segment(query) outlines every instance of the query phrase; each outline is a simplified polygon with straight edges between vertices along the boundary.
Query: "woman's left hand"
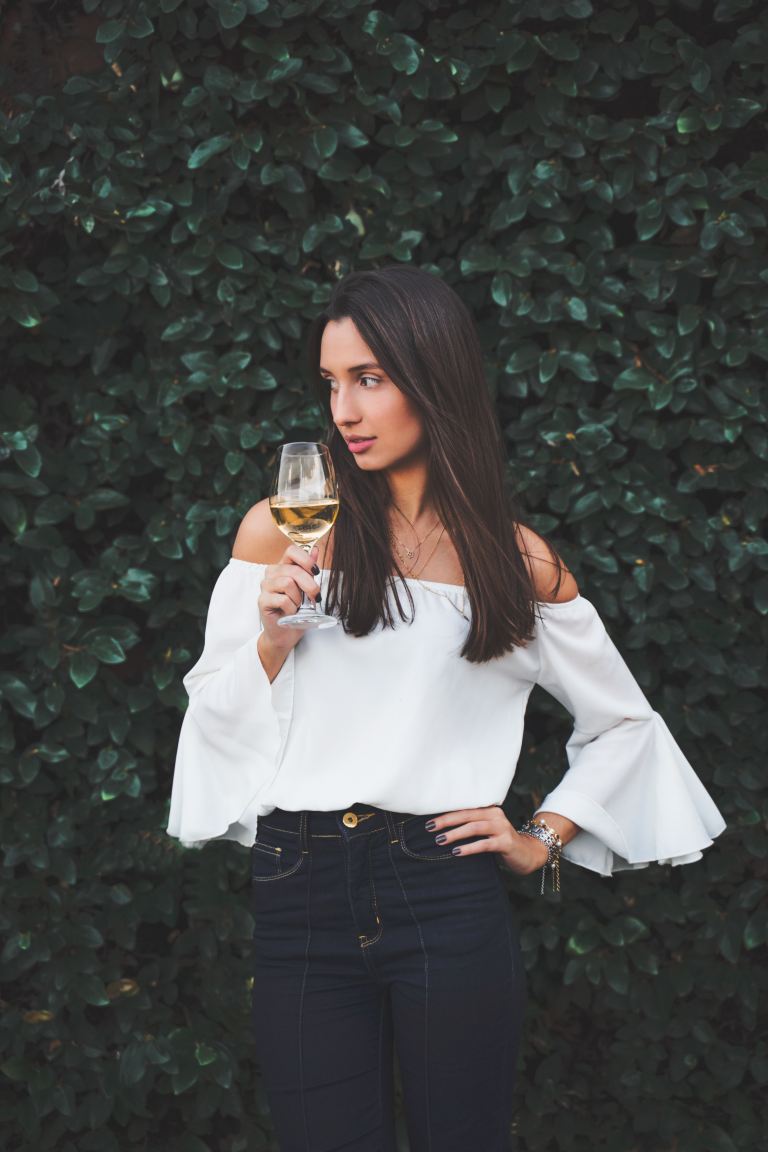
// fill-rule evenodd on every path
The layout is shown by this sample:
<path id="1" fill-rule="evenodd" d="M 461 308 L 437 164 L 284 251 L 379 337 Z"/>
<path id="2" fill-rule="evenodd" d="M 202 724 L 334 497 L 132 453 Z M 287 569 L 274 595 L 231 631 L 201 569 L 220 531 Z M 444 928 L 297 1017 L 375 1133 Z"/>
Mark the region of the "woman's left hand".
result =
<path id="1" fill-rule="evenodd" d="M 547 863 L 548 851 L 546 844 L 531 836 L 519 833 L 509 821 L 499 805 L 487 807 L 457 810 L 434 817 L 434 836 L 445 835 L 442 846 L 449 847 L 455 842 L 474 835 L 483 836 L 487 838 L 460 845 L 460 856 L 483 852 L 493 852 L 498 853 L 506 867 L 516 874 L 527 875 L 540 869 Z"/>

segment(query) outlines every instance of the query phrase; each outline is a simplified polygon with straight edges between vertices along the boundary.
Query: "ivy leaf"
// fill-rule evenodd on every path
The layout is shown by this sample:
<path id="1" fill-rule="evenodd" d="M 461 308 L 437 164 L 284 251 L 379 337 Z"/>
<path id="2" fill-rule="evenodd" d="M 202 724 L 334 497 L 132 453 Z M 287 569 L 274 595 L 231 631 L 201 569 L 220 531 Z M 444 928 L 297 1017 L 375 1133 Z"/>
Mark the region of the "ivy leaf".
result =
<path id="1" fill-rule="evenodd" d="M 122 1082 L 129 1085 L 137 1084 L 141 1081 L 145 1073 L 146 1065 L 146 1056 L 144 1043 L 140 1041 L 132 1041 L 126 1046 L 121 1055 L 119 1066 L 119 1076 Z"/>
<path id="2" fill-rule="evenodd" d="M 197 1063 L 201 1066 L 206 1066 L 214 1062 L 218 1059 L 218 1052 L 203 1042 L 198 1042 L 195 1047 L 195 1056 Z"/>
<path id="3" fill-rule="evenodd" d="M 554 378 L 559 366 L 560 358 L 560 352 L 557 350 L 549 349 L 540 356 L 539 363 L 539 378 L 542 384 L 547 383 Z"/>
<path id="4" fill-rule="evenodd" d="M 124 662 L 126 658 L 125 650 L 118 640 L 113 637 L 105 636 L 98 636 L 89 645 L 89 650 L 100 662 L 108 664 L 118 664 Z"/>
<path id="5" fill-rule="evenodd" d="M 600 942 L 600 935 L 595 925 L 592 924 L 579 928 L 566 940 L 566 951 L 575 955 L 580 956 L 593 950 Z"/>
<path id="6" fill-rule="evenodd" d="M 98 662 L 96 658 L 87 652 L 75 652 L 69 662 L 69 677 L 78 689 L 85 687 L 94 677 L 98 670 Z"/>
<path id="7" fill-rule="evenodd" d="M 12 281 L 16 288 L 24 292 L 36 292 L 39 288 L 39 282 L 36 276 L 28 269 L 19 269 L 12 274 Z"/>
<path id="8" fill-rule="evenodd" d="M 258 370 L 253 381 L 253 386 L 257 389 L 263 391 L 270 391 L 277 388 L 277 381 L 273 374 L 263 367 Z"/>
<path id="9" fill-rule="evenodd" d="M 491 295 L 495 303 L 502 307 L 507 307 L 512 300 L 514 287 L 511 276 L 505 271 L 494 276 L 491 285 Z"/>
<path id="10" fill-rule="evenodd" d="M 222 134 L 210 138 L 197 146 L 188 159 L 187 164 L 188 169 L 198 169 L 214 156 L 224 152 L 231 146 L 232 138 L 229 134 Z"/>
<path id="11" fill-rule="evenodd" d="M 582 551 L 582 557 L 585 562 L 605 573 L 614 573 L 618 572 L 618 563 L 615 555 L 607 550 L 596 545 L 587 545 Z"/>
<path id="12" fill-rule="evenodd" d="M 395 33 L 391 38 L 391 47 L 389 51 L 389 57 L 394 68 L 398 71 L 410 76 L 418 71 L 424 49 L 413 39 L 401 33 Z"/>
<path id="13" fill-rule="evenodd" d="M 629 990 L 629 968 L 624 954 L 616 951 L 605 958 L 603 969 L 607 983 L 614 991 L 625 996 Z"/>
<path id="14" fill-rule="evenodd" d="M 34 302 L 17 297 L 9 297 L 3 302 L 8 315 L 24 328 L 34 328 L 42 323 L 42 318 Z"/>
<path id="15" fill-rule="evenodd" d="M 333 127 L 326 126 L 319 129 L 312 134 L 312 139 L 315 147 L 319 155 L 324 159 L 328 158 L 334 154 L 338 145 L 338 136 Z"/>
<path id="16" fill-rule="evenodd" d="M 29 686 L 15 676 L 9 673 L 1 673 L 0 678 L 0 696 L 9 703 L 18 714 L 28 719 L 33 719 L 36 711 L 36 699 Z"/>
<path id="17" fill-rule="evenodd" d="M 696 304 L 684 304 L 677 314 L 677 330 L 681 336 L 685 336 L 699 327 L 699 321 L 701 318 L 701 310 Z"/>
<path id="18" fill-rule="evenodd" d="M 655 381 L 655 377 L 643 367 L 633 366 L 620 373 L 613 383 L 614 390 L 618 390 L 627 389 L 649 391 L 654 385 Z"/>
<path id="19" fill-rule="evenodd" d="M 565 303 L 566 310 L 572 319 L 581 322 L 586 321 L 588 317 L 588 311 L 585 302 L 579 297 L 569 297 Z"/>
<path id="20" fill-rule="evenodd" d="M 362 147 L 370 143 L 369 138 L 356 125 L 346 124 L 335 124 L 336 132 L 344 145 L 349 148 L 354 149 Z"/>
<path id="21" fill-rule="evenodd" d="M 86 1003 L 96 1006 L 105 1006 L 111 1003 L 106 994 L 103 982 L 97 976 L 86 973 L 77 973 L 73 980 L 71 986 L 74 990 Z"/>
<path id="22" fill-rule="evenodd" d="M 225 267 L 231 270 L 241 270 L 244 266 L 244 260 L 242 251 L 234 245 L 229 243 L 224 242 L 216 246 L 216 259 Z"/>
<path id="23" fill-rule="evenodd" d="M 230 29 L 238 26 L 245 18 L 247 14 L 247 5 L 239 0 L 217 0 L 216 8 L 220 24 L 225 29 Z"/>
<path id="24" fill-rule="evenodd" d="M 109 20 L 99 26 L 96 32 L 95 42 L 105 44 L 112 43 L 125 33 L 126 25 L 126 19 L 120 20 Z"/>
<path id="25" fill-rule="evenodd" d="M 137 39 L 145 38 L 154 34 L 155 28 L 152 22 L 145 13 L 140 12 L 128 18 L 127 30 L 130 37 Z"/>

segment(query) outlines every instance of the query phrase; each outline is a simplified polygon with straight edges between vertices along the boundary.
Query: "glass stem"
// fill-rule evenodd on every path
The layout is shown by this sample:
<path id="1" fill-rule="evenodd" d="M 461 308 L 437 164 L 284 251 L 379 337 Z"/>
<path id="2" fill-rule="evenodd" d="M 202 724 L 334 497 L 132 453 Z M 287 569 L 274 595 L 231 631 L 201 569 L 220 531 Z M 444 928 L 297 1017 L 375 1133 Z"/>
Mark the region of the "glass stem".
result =
<path id="1" fill-rule="evenodd" d="M 304 614 L 311 612 L 317 614 L 317 608 L 316 602 L 309 599 L 303 589 L 301 589 L 301 600 L 298 612 Z M 311 544 L 301 544 L 302 549 L 309 554 L 314 546 Z"/>

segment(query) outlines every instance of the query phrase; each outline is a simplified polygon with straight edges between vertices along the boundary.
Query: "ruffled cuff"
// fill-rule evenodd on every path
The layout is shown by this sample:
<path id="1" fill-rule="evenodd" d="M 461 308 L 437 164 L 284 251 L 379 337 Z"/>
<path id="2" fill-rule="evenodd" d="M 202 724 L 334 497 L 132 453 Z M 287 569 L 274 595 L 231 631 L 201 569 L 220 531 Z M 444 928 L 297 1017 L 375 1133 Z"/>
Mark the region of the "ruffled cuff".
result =
<path id="1" fill-rule="evenodd" d="M 211 839 L 228 839 L 250 848 L 255 838 L 258 819 L 258 796 L 276 775 L 292 714 L 294 682 L 294 648 L 290 652 L 271 685 L 258 653 L 255 635 L 234 652 L 226 665 L 210 675 L 191 698 L 183 719 L 176 756 L 167 833 L 179 839 L 183 846 L 200 848 Z"/>
<path id="2" fill-rule="evenodd" d="M 625 720 L 596 737 L 575 730 L 566 748 L 570 765 L 562 782 L 544 798 L 535 813 L 556 812 L 579 825 L 580 830 L 563 848 L 561 857 L 605 876 L 618 871 L 647 867 L 651 863 L 679 865 L 695 862 L 727 826 L 726 822 L 666 725 L 662 716 L 654 711 L 648 719 Z"/>

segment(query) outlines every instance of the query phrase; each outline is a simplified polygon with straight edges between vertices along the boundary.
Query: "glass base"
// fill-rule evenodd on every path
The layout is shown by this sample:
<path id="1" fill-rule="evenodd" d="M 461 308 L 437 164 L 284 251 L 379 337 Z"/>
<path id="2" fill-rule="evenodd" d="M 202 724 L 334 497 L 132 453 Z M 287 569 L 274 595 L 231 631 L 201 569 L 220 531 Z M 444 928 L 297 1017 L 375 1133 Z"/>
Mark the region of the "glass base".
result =
<path id="1" fill-rule="evenodd" d="M 340 622 L 337 617 L 327 615 L 323 613 L 312 611 L 305 613 L 300 612 L 290 615 L 281 617 L 278 622 L 279 626 L 307 629 L 310 628 L 328 628 L 336 625 Z"/>

